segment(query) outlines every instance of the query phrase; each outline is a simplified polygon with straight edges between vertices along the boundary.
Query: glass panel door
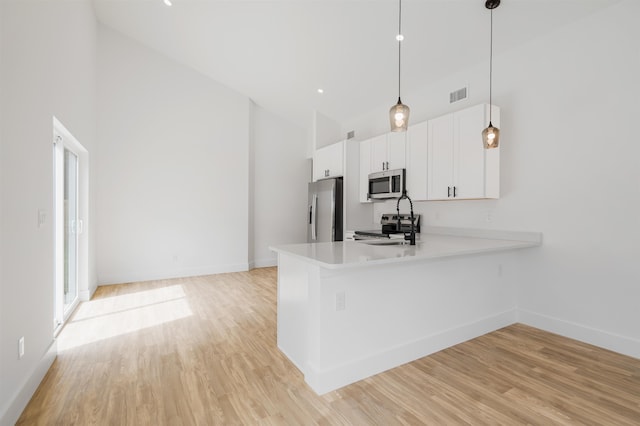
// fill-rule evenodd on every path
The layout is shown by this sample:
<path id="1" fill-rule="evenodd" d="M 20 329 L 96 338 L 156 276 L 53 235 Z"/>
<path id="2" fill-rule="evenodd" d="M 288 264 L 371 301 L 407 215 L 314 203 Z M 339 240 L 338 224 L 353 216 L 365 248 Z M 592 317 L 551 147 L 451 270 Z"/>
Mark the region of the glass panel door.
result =
<path id="1" fill-rule="evenodd" d="M 78 157 L 72 152 L 65 148 L 64 151 L 64 197 L 63 201 L 64 209 L 64 280 L 63 288 L 64 314 L 66 316 L 71 305 L 76 301 L 78 294 L 77 278 L 78 240 L 77 236 L 80 224 L 78 217 Z"/>
<path id="2" fill-rule="evenodd" d="M 57 332 L 78 303 L 79 288 L 78 283 L 78 234 L 82 232 L 82 222 L 79 218 L 79 205 L 78 201 L 79 187 L 79 159 L 75 152 L 67 147 L 63 138 L 58 136 L 54 148 L 55 200 L 55 283 L 54 329 Z"/>

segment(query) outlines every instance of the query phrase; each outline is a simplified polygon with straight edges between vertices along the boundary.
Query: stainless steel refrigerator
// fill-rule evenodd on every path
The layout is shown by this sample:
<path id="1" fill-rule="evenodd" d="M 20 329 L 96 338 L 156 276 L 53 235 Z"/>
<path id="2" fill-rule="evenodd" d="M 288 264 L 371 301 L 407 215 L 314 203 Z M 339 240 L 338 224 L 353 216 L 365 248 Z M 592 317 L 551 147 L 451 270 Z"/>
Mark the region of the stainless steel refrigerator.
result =
<path id="1" fill-rule="evenodd" d="M 307 241 L 311 243 L 316 242 L 320 242 L 343 241 L 343 178 L 338 178 L 326 179 L 309 183 L 308 188 L 308 212 L 307 222 L 308 226 Z"/>

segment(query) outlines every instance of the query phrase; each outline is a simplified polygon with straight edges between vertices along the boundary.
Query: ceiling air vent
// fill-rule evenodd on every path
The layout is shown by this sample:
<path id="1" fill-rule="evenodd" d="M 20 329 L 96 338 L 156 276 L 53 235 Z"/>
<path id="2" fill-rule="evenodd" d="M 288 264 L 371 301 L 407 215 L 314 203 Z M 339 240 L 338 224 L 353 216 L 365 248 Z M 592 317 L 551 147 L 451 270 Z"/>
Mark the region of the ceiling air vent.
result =
<path id="1" fill-rule="evenodd" d="M 450 92 L 450 103 L 454 103 L 465 99 L 468 97 L 468 91 L 466 86 L 462 88 L 452 92 Z"/>
<path id="2" fill-rule="evenodd" d="M 355 131 L 354 130 L 347 132 L 347 139 L 351 139 L 354 138 L 355 134 Z"/>

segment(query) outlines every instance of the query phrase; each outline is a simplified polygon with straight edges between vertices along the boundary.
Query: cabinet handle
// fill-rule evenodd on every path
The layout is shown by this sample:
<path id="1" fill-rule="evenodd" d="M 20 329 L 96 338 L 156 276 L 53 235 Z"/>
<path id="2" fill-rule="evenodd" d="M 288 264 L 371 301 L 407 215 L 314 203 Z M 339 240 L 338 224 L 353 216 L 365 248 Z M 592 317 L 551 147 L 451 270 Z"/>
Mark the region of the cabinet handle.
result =
<path id="1" fill-rule="evenodd" d="M 454 185 L 453 190 L 453 196 L 455 199 L 456 195 L 456 188 Z"/>
<path id="2" fill-rule="evenodd" d="M 448 186 L 448 191 L 447 195 L 448 193 L 447 197 L 450 198 L 451 194 L 451 187 Z"/>
<path id="3" fill-rule="evenodd" d="M 389 170 L 389 162 L 386 162 L 386 169 Z"/>

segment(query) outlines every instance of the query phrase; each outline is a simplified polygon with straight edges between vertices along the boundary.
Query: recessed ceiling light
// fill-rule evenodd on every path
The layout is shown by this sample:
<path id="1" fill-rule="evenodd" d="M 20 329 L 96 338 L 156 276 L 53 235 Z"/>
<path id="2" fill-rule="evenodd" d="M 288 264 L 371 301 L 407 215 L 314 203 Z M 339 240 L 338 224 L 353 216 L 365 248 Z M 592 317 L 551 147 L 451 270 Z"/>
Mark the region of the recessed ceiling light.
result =
<path id="1" fill-rule="evenodd" d="M 163 0 L 165 5 L 168 6 L 172 6 L 172 4 L 171 0 Z"/>
<path id="2" fill-rule="evenodd" d="M 324 91 L 322 88 L 318 88 L 317 91 L 320 95 L 321 94 L 325 92 Z"/>
<path id="3" fill-rule="evenodd" d="M 398 41 L 402 41 L 404 40 L 404 36 L 402 34 L 398 34 L 396 37 L 397 42 Z"/>

